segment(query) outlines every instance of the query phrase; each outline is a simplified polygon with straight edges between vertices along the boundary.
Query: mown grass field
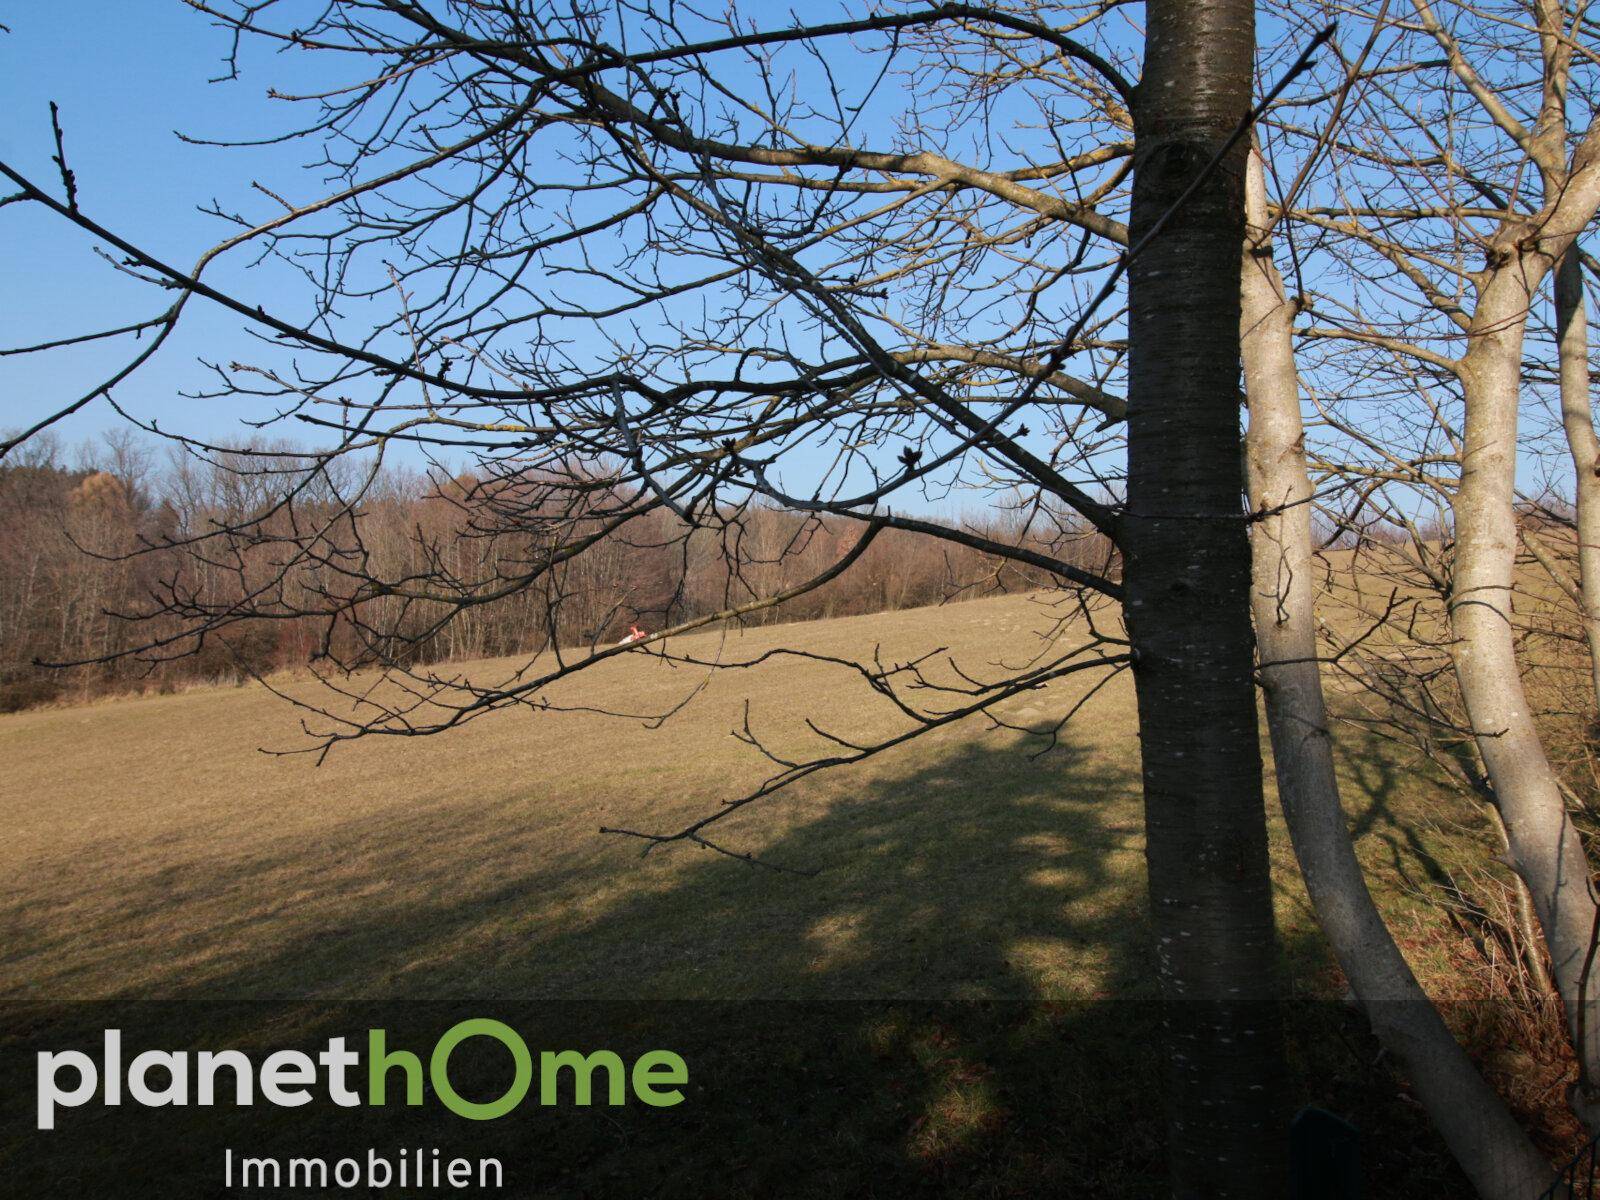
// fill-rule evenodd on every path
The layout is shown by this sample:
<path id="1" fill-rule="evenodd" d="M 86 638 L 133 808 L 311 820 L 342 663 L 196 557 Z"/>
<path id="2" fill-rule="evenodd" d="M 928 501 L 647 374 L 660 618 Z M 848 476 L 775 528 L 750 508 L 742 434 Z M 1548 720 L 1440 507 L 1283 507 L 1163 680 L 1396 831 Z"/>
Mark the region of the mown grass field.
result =
<path id="1" fill-rule="evenodd" d="M 638 844 L 597 833 L 601 824 L 671 829 L 763 777 L 770 766 L 732 737 L 748 697 L 753 725 L 794 749 L 805 715 L 858 738 L 900 727 L 889 706 L 828 667 L 782 658 L 758 670 L 720 672 L 691 706 L 659 729 L 585 713 L 508 711 L 435 739 L 374 739 L 343 747 L 323 765 L 259 752 L 300 744 L 295 711 L 257 686 L 101 703 L 0 718 L 0 1052 L 4 1132 L 0 1193 L 22 1196 L 221 1196 L 221 1153 L 334 1155 L 415 1146 L 503 1158 L 512 1196 L 1155 1196 L 1163 1192 L 1157 1014 L 1143 919 L 1141 827 L 1131 689 L 1123 679 L 1093 700 L 1047 757 L 1020 735 L 969 721 L 846 772 L 817 777 L 729 821 L 728 841 L 816 875 L 779 875 L 689 848 L 639 858 Z M 33 1131 L 34 1051 L 96 1045 L 102 1028 L 121 1027 L 128 1048 L 311 1048 L 382 1025 L 393 1044 L 424 1050 L 451 1024 L 476 1015 L 503 1019 L 538 1049 L 676 1049 L 690 1065 L 689 1101 L 673 1109 L 523 1109 L 492 1123 L 470 1123 L 439 1108 L 71 1109 L 51 1134 Z M 1373 1197 L 1464 1194 L 1436 1141 L 1341 995 L 1274 821 L 1294 1094 L 1357 1120 Z M 1402 936 L 1466 1021 L 1439 950 L 1441 918 L 1410 895 L 1453 855 L 1478 855 L 1471 811 L 1444 810 L 1415 765 L 1345 742 L 1350 815 Z M 745 658 L 781 643 L 832 654 L 902 658 L 945 645 L 970 669 L 1029 653 L 1057 616 L 1035 599 L 1017 597 L 697 639 L 695 649 Z M 647 713 L 669 708 L 703 677 L 632 652 L 551 699 Z M 1043 727 L 1083 686 L 1075 681 L 1008 704 L 1009 719 Z M 500 1066 L 462 1055 L 470 1085 L 491 1088 Z"/>

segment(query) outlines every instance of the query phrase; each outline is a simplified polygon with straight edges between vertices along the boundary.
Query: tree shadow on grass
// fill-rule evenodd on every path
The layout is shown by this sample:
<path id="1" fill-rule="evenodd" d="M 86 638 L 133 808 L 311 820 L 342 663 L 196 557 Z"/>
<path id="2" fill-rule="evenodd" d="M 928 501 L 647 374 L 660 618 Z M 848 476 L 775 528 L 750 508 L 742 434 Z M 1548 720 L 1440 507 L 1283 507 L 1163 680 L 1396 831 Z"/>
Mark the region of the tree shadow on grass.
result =
<path id="1" fill-rule="evenodd" d="M 1454 877 L 1435 852 L 1437 848 L 1422 836 L 1415 811 L 1402 816 L 1396 809 L 1396 799 L 1402 799 L 1402 784 L 1409 778 L 1424 778 L 1431 789 L 1441 787 L 1442 772 L 1407 748 L 1383 746 L 1375 735 L 1364 735 L 1355 740 L 1357 753 L 1345 754 L 1347 770 L 1355 787 L 1351 789 L 1362 807 L 1350 824 L 1353 838 L 1381 844 L 1387 848 L 1386 865 L 1409 889 L 1420 895 L 1434 889 L 1453 888 Z"/>
<path id="2" fill-rule="evenodd" d="M 4 1174 L 17 1196 L 221 1197 L 223 1152 L 273 1157 L 390 1155 L 415 1147 L 505 1163 L 505 1195 L 535 1197 L 1159 1196 L 1165 1193 L 1157 1001 L 1145 920 L 1135 761 L 1110 769 L 1070 750 L 1035 763 L 998 739 L 951 748 L 921 768 L 878 779 L 763 848 L 770 860 L 821 864 L 814 879 L 773 875 L 706 853 L 598 906 L 579 903 L 587 870 L 546 849 L 547 870 L 506 827 L 500 852 L 531 864 L 463 897 L 439 885 L 495 848 L 482 831 L 437 817 L 336 830 L 345 854 L 363 867 L 338 885 L 357 898 L 374 879 L 410 872 L 403 898 L 379 906 L 353 898 L 347 912 L 256 949 L 247 923 L 225 970 L 187 981 L 176 968 L 154 989 L 98 1001 L 32 994 L 4 1028 Z M 498 1121 L 472 1122 L 448 1113 L 430 1092 L 423 1107 L 101 1108 L 65 1110 L 55 1132 L 33 1131 L 34 1051 L 77 1046 L 96 1053 L 101 1029 L 122 1028 L 129 1055 L 140 1048 L 316 1049 L 341 1034 L 362 1051 L 369 1026 L 423 1057 L 446 1028 L 468 1017 L 493 1017 L 518 1029 L 533 1049 L 676 1050 L 690 1065 L 686 1102 L 672 1109 L 524 1105 Z M 1290 1029 L 1298 1096 L 1357 1116 L 1368 1137 L 1369 1195 L 1457 1194 L 1460 1186 L 1423 1123 L 1373 1056 L 1373 1047 L 1325 985 L 1326 959 L 1314 937 L 1291 938 Z M 452 1059 L 452 1078 L 467 1097 L 498 1095 L 510 1077 L 504 1051 L 475 1040 Z M 232 872 L 229 887 L 283 886 L 291 855 Z M 543 913 L 551 894 L 566 898 L 555 920 Z M 320 886 L 310 867 L 300 887 Z"/>

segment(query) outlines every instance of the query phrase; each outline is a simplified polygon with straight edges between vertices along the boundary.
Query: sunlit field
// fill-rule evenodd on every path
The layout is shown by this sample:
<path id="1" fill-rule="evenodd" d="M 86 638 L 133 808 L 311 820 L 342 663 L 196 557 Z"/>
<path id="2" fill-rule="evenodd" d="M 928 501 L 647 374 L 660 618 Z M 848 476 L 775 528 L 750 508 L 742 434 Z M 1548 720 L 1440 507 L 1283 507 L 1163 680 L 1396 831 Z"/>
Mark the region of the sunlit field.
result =
<path id="1" fill-rule="evenodd" d="M 280 1155 L 423 1146 L 504 1160 L 507 1194 L 523 1196 L 1158 1196 L 1164 1186 L 1156 998 L 1143 915 L 1141 825 L 1131 687 L 1118 679 L 1063 730 L 1058 748 L 977 718 L 855 767 L 814 777 L 730 818 L 720 835 L 732 847 L 804 873 L 772 872 L 692 847 L 650 853 L 600 826 L 670 831 L 758 783 L 773 766 L 731 734 L 745 718 L 779 750 L 816 751 L 802 718 L 855 738 L 897 730 L 893 708 L 827 665 L 788 658 L 712 677 L 631 651 L 547 699 L 635 714 L 517 710 L 432 738 L 374 738 L 340 747 L 325 763 L 261 753 L 306 745 L 295 709 L 256 684 L 39 711 L 0 718 L 3 910 L 4 1192 L 20 1196 L 220 1196 L 222 1151 Z M 470 1123 L 431 1103 L 417 1108 L 65 1109 L 53 1133 L 33 1131 L 33 1052 L 96 1045 L 102 1028 L 121 1028 L 129 1048 L 238 1048 L 254 1054 L 387 1027 L 391 1044 L 424 1050 L 452 1023 L 479 1015 L 509 1022 L 538 1049 L 675 1049 L 689 1062 L 688 1100 L 674 1109 L 523 1107 L 496 1122 Z M 1317 935 L 1277 821 L 1273 822 L 1295 1095 L 1357 1122 L 1373 1195 L 1464 1194 L 1442 1149 L 1351 1008 Z M 1448 975 L 1457 932 L 1420 898 L 1458 856 L 1480 856 L 1478 814 L 1441 800 L 1419 766 L 1341 733 L 1350 816 L 1398 936 L 1461 1030 L 1482 1022 Z M 894 661 L 945 646 L 968 671 L 1022 659 L 1061 615 L 1037 597 L 1010 598 L 685 640 L 700 655 L 746 660 L 775 645 Z M 1003 705 L 1008 724 L 1047 729 L 1089 682 L 1085 676 Z M 501 1066 L 462 1054 L 463 1076 L 487 1094 Z M 658 730 L 646 722 L 704 683 L 703 693 Z M 466 674 L 492 679 L 506 664 L 470 664 Z"/>

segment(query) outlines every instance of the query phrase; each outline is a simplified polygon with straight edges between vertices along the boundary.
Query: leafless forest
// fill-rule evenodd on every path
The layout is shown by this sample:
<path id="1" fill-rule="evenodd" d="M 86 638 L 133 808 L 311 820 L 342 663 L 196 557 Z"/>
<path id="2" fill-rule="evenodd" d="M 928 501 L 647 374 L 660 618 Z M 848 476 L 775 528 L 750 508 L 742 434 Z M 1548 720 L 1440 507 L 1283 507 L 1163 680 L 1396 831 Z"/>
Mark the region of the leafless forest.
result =
<path id="1" fill-rule="evenodd" d="M 516 591 L 462 613 L 393 596 L 364 606 L 359 619 L 329 625 L 306 614 L 248 620 L 200 644 L 178 617 L 141 618 L 154 597 L 188 593 L 196 604 L 237 605 L 284 566 L 270 544 L 221 561 L 185 554 L 184 540 L 241 523 L 271 504 L 276 479 L 239 454 L 214 460 L 159 455 L 148 442 L 114 438 L 68 451 L 42 438 L 0 465 L 0 646 L 0 711 L 109 695 L 165 692 L 196 682 L 231 682 L 334 662 L 427 663 L 537 654 L 552 647 L 609 647 L 632 627 L 656 630 L 785 590 L 823 571 L 855 540 L 836 521 L 771 506 L 749 512 L 722 535 L 685 523 L 668 511 L 650 515 L 573 562 L 538 591 Z M 395 468 L 365 489 L 365 502 L 346 530 L 344 552 L 370 554 L 373 567 L 387 575 L 415 574 L 437 564 L 461 578 L 500 574 L 540 553 L 542 538 L 520 526 L 497 531 L 480 524 L 478 501 L 491 490 L 510 500 L 518 483 Z M 795 621 L 931 605 L 1047 587 L 1046 571 L 957 543 L 930 555 L 913 535 L 893 531 L 873 544 L 858 569 L 798 596 L 781 608 L 762 606 L 748 614 L 749 622 Z M 1086 569 L 1109 560 L 1110 545 L 1063 514 L 1052 528 Z M 1002 508 L 987 509 L 967 526 L 988 540 L 1023 546 Z M 341 586 L 336 578 L 306 575 L 299 587 Z M 142 653 L 154 636 L 172 638 L 161 653 Z M 320 502 L 332 513 L 339 493 L 336 484 Z M 306 514 L 318 511 L 316 497 L 307 496 Z M 272 453 L 278 467 L 296 456 Z"/>

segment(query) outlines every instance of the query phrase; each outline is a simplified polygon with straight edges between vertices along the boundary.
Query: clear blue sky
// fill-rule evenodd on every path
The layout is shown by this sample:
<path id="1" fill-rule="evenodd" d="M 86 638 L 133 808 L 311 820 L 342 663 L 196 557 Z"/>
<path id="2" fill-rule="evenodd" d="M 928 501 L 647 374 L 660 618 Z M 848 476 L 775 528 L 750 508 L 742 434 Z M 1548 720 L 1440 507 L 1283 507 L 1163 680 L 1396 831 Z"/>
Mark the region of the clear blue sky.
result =
<path id="1" fill-rule="evenodd" d="M 82 210 L 132 242 L 185 269 L 231 228 L 196 207 L 210 203 L 257 220 L 275 211 L 275 203 L 250 187 L 255 178 L 296 197 L 322 193 L 321 174 L 303 166 L 321 151 L 316 142 L 247 149 L 188 145 L 176 133 L 221 140 L 255 140 L 293 127 L 304 108 L 271 99 L 267 88 L 320 90 L 328 85 L 328 56 L 284 55 L 251 38 L 243 44 L 238 78 L 217 82 L 233 39 L 209 18 L 174 0 L 65 0 L 12 6 L 3 18 L 11 32 L 0 35 L 0 158 L 58 196 L 62 189 L 54 164 L 48 104 L 60 104 L 69 164 L 76 173 Z M 36 205 L 19 205 L 0 212 L 0 346 L 18 346 L 153 316 L 171 302 L 169 294 L 122 277 L 95 254 L 90 238 Z M 200 299 L 192 301 L 178 333 L 153 361 L 116 389 L 117 401 L 135 415 L 170 429 L 221 440 L 239 436 L 239 416 L 261 417 L 260 408 L 186 399 L 182 392 L 206 388 L 215 379 L 196 359 L 259 358 L 239 319 Z M 0 430 L 26 426 L 92 386 L 125 361 L 133 342 L 125 339 L 47 354 L 0 359 Z M 303 309 L 307 289 L 277 266 L 245 271 L 246 254 L 208 269 L 207 280 L 290 319 Z M 69 444 L 121 423 L 107 403 L 99 401 L 57 429 Z M 791 4 L 774 2 L 769 16 L 777 24 L 793 20 Z"/>
<path id="2" fill-rule="evenodd" d="M 225 141 L 261 138 L 292 127 L 302 108 L 270 99 L 267 87 L 316 91 L 327 87 L 328 56 L 287 56 L 247 38 L 236 79 L 217 82 L 233 39 L 207 17 L 174 0 L 68 0 L 15 6 L 4 18 L 11 32 L 0 35 L 0 103 L 8 117 L 0 131 L 0 158 L 55 194 L 62 192 L 52 157 L 49 102 L 59 103 L 82 210 L 128 240 L 185 269 L 231 228 L 196 208 L 206 202 L 257 220 L 276 210 L 273 202 L 249 186 L 256 178 L 297 197 L 322 193 L 320 174 L 301 174 L 321 149 L 315 142 L 249 149 L 187 145 L 176 133 Z M 0 344 L 11 347 L 154 316 L 170 302 L 170 294 L 127 279 L 108 267 L 85 235 L 35 205 L 0 210 Z M 260 359 L 238 318 L 196 298 L 177 333 L 150 364 L 115 389 L 118 402 L 141 420 L 203 438 L 226 442 L 240 436 L 240 416 L 262 417 L 260 406 L 183 396 L 216 380 L 198 360 Z M 125 362 L 133 342 L 125 338 L 48 354 L 0 359 L 0 430 L 26 426 L 87 389 Z M 307 289 L 277 266 L 244 271 L 245 255 L 208 269 L 208 281 L 292 320 L 304 307 Z M 57 429 L 62 440 L 72 444 L 121 423 L 109 405 L 99 400 Z M 780 25 L 793 20 L 791 3 L 777 0 L 747 9 Z M 276 430 L 305 440 L 307 429 Z M 834 68 L 848 77 L 849 60 Z"/>
<path id="3" fill-rule="evenodd" d="M 297 176 L 319 149 L 314 143 L 244 149 L 185 145 L 176 132 L 221 140 L 261 138 L 293 125 L 294 107 L 268 98 L 267 88 L 327 85 L 325 55 L 308 62 L 245 42 L 239 79 L 212 82 L 225 71 L 231 35 L 177 0 L 62 0 L 8 6 L 2 19 L 11 31 L 0 36 L 0 158 L 55 192 L 60 186 L 51 158 L 49 101 L 59 103 L 83 210 L 138 244 L 185 268 L 229 228 L 196 208 L 207 201 L 257 219 L 273 210 L 273 203 L 249 186 L 258 177 L 301 196 L 321 192 L 319 176 Z M 155 315 L 171 296 L 121 277 L 96 256 L 88 238 L 36 206 L 14 206 L 0 212 L 0 343 L 11 346 Z M 189 401 L 181 393 L 208 386 L 212 378 L 197 359 L 251 358 L 252 341 L 237 318 L 196 299 L 179 333 L 153 362 L 115 391 L 119 401 L 139 418 L 207 438 L 237 438 L 240 416 L 262 414 L 225 401 Z M 119 342 L 26 358 L 0 358 L 0 430 L 25 426 L 88 387 L 126 359 L 131 342 Z M 304 304 L 304 288 L 273 267 L 245 272 L 242 259 L 207 276 L 241 296 L 292 318 Z M 63 441 L 74 442 L 121 423 L 101 400 L 60 428 Z M 791 3 L 773 0 L 767 14 L 775 24 L 790 20 Z"/>
<path id="4" fill-rule="evenodd" d="M 250 178 L 277 175 L 312 149 L 232 150 L 184 145 L 174 131 L 210 137 L 257 137 L 272 130 L 273 105 L 265 97 L 266 84 L 294 77 L 282 59 L 231 82 L 208 83 L 223 72 L 229 38 L 206 17 L 172 0 L 65 0 L 7 6 L 0 42 L 0 154 L 10 165 L 59 194 L 50 134 L 49 101 L 60 104 L 70 164 L 77 175 L 83 210 L 134 241 L 185 267 L 222 235 L 222 223 L 197 211 L 200 201 L 263 212 L 263 197 L 249 193 Z M 123 278 L 97 258 L 88 240 L 36 206 L 17 206 L 0 214 L 0 341 L 9 346 L 156 313 L 169 301 L 158 292 Z M 118 389 L 117 397 L 140 415 L 210 435 L 236 427 L 229 412 L 182 400 L 178 391 L 205 383 L 196 354 L 225 358 L 244 346 L 235 320 L 197 303 L 180 334 L 147 369 Z M 30 423 L 127 352 L 127 339 L 114 346 L 0 361 L 0 428 Z M 104 402 L 97 402 L 62 431 L 71 442 L 118 422 Z M 285 295 L 284 281 L 258 271 L 248 284 L 252 297 L 269 304 Z"/>

